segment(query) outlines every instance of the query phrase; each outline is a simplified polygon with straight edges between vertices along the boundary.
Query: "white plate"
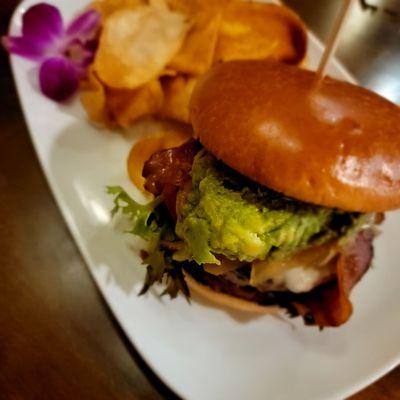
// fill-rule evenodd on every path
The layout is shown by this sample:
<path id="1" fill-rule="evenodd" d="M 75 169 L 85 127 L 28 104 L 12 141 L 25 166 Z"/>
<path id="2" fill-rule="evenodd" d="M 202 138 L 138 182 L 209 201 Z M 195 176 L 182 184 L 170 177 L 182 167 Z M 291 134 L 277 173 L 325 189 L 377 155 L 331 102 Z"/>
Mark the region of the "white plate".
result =
<path id="1" fill-rule="evenodd" d="M 125 172 L 126 157 L 133 141 L 140 135 L 155 128 L 150 124 L 143 124 L 125 136 L 96 129 L 90 126 L 78 101 L 68 106 L 59 106 L 45 99 L 35 88 L 31 63 L 12 56 L 12 65 L 22 106 L 38 156 L 55 197 L 70 229 L 100 290 L 128 337 L 146 361 L 162 380 L 179 395 L 188 399 L 293 399 L 302 400 L 343 398 L 359 390 L 384 374 L 400 362 L 400 277 L 399 258 L 400 217 L 398 213 L 389 215 L 383 227 L 385 233 L 376 240 L 375 265 L 353 292 L 354 315 L 346 325 L 338 329 L 327 329 L 321 332 L 317 328 L 304 327 L 300 320 L 293 320 L 289 323 L 268 316 L 247 320 L 197 302 L 188 305 L 181 297 L 172 302 L 166 298 L 160 299 L 152 293 L 145 297 L 136 296 L 144 274 L 137 252 L 142 242 L 117 232 L 110 220 L 111 199 L 104 193 L 104 186 L 111 184 L 120 184 L 130 189 L 130 193 L 140 198 L 140 194 L 130 185 Z M 59 0 L 51 2 L 61 9 L 64 16 L 69 18 L 84 7 L 83 0 Z M 22 12 L 36 1 L 28 0 L 21 3 L 12 20 L 11 32 L 19 32 Z M 314 66 L 320 55 L 321 47 L 315 39 L 310 39 L 309 60 Z M 330 72 L 344 79 L 351 79 L 339 65 L 335 64 Z"/>

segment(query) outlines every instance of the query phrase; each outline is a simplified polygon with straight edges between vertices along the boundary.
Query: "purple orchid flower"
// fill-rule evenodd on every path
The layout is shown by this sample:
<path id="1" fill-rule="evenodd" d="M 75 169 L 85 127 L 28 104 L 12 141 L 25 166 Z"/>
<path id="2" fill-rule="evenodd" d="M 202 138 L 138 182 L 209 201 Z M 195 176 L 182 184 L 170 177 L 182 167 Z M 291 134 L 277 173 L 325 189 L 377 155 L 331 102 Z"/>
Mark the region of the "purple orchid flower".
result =
<path id="1" fill-rule="evenodd" d="M 36 62 L 40 64 L 39 77 L 39 82 L 41 90 L 46 96 L 56 101 L 64 101 L 76 92 L 81 78 L 85 76 L 87 67 L 93 60 L 97 44 L 96 37 L 100 22 L 100 14 L 93 10 L 85 12 L 74 19 L 68 26 L 64 26 L 60 11 L 54 6 L 44 3 L 40 3 L 30 8 L 23 14 L 22 37 L 10 36 L 3 37 L 3 44 L 10 53 L 18 55 Z"/>

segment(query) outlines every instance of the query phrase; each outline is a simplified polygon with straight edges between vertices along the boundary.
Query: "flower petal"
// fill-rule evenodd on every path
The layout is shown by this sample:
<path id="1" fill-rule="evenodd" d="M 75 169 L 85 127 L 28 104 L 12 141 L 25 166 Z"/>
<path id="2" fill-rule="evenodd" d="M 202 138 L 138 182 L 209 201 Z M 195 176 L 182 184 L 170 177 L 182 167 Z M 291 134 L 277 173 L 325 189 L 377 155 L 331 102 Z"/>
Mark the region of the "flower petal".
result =
<path id="1" fill-rule="evenodd" d="M 12 53 L 34 61 L 42 61 L 45 54 L 47 47 L 47 43 L 36 41 L 28 40 L 24 38 L 19 37 L 6 36 L 2 38 L 2 43 L 8 52 Z"/>
<path id="2" fill-rule="evenodd" d="M 68 36 L 77 37 L 81 39 L 85 39 L 92 36 L 95 32 L 99 26 L 101 18 L 100 14 L 94 10 L 90 10 L 75 18 L 71 23 L 67 29 L 66 33 Z"/>
<path id="3" fill-rule="evenodd" d="M 54 57 L 45 61 L 40 68 L 39 76 L 40 86 L 42 91 L 47 97 L 60 102 L 66 100 L 74 94 L 78 88 L 79 79 L 81 72 L 71 61 L 63 57 Z"/>
<path id="4" fill-rule="evenodd" d="M 54 41 L 54 40 L 63 36 L 64 30 L 62 18 L 59 10 L 53 6 L 45 3 L 41 3 L 31 7 L 24 13 L 22 31 L 24 38 L 33 42 L 45 42 L 50 46 Z"/>

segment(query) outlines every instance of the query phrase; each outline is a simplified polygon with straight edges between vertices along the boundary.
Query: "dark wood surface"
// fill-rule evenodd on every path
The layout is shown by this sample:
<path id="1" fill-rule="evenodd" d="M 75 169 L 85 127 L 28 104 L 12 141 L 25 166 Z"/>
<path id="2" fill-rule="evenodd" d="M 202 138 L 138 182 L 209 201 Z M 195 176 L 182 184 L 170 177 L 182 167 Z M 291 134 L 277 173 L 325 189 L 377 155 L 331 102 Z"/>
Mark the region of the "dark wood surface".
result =
<path id="1" fill-rule="evenodd" d="M 174 395 L 158 380 L 129 344 L 108 310 L 87 271 L 83 261 L 62 219 L 44 178 L 33 150 L 18 102 L 5 52 L 0 52 L 0 399 L 36 399 L 40 400 L 53 399 L 153 399 L 170 398 Z M 352 398 L 356 400 L 400 399 L 400 368 Z M 0 15 L 0 34 L 5 32 L 12 12 L 18 1 L 14 0 L 1 0 Z M 307 3 L 317 3 L 304 0 L 302 12 L 306 12 Z"/>

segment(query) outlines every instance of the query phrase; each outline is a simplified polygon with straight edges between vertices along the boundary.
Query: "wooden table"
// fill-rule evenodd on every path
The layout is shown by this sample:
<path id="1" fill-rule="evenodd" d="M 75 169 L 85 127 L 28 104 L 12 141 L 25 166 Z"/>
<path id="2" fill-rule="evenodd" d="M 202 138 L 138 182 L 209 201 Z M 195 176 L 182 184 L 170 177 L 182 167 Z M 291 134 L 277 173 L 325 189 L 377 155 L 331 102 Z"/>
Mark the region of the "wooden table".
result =
<path id="1" fill-rule="evenodd" d="M 45 181 L 32 147 L 18 102 L 5 52 L 0 52 L 0 272 L 0 399 L 55 399 L 59 400 L 68 399 L 149 399 L 174 398 L 173 394 L 159 381 L 128 342 L 102 300 L 66 227 Z M 400 399 L 400 369 L 398 369 L 353 398 L 358 400 L 377 399 Z M 0 34 L 5 33 L 11 13 L 17 4 L 17 0 L 1 0 L 0 15 Z M 319 29 L 325 26 L 322 22 L 323 15 L 327 18 L 322 6 L 317 11 L 313 6 L 315 18 L 309 17 L 309 23 Z M 310 16 L 311 4 L 316 1 L 292 0 L 293 4 L 300 7 L 303 14 Z M 377 69 L 371 76 L 382 75 Z M 365 73 L 358 75 L 368 77 L 368 67 Z"/>

